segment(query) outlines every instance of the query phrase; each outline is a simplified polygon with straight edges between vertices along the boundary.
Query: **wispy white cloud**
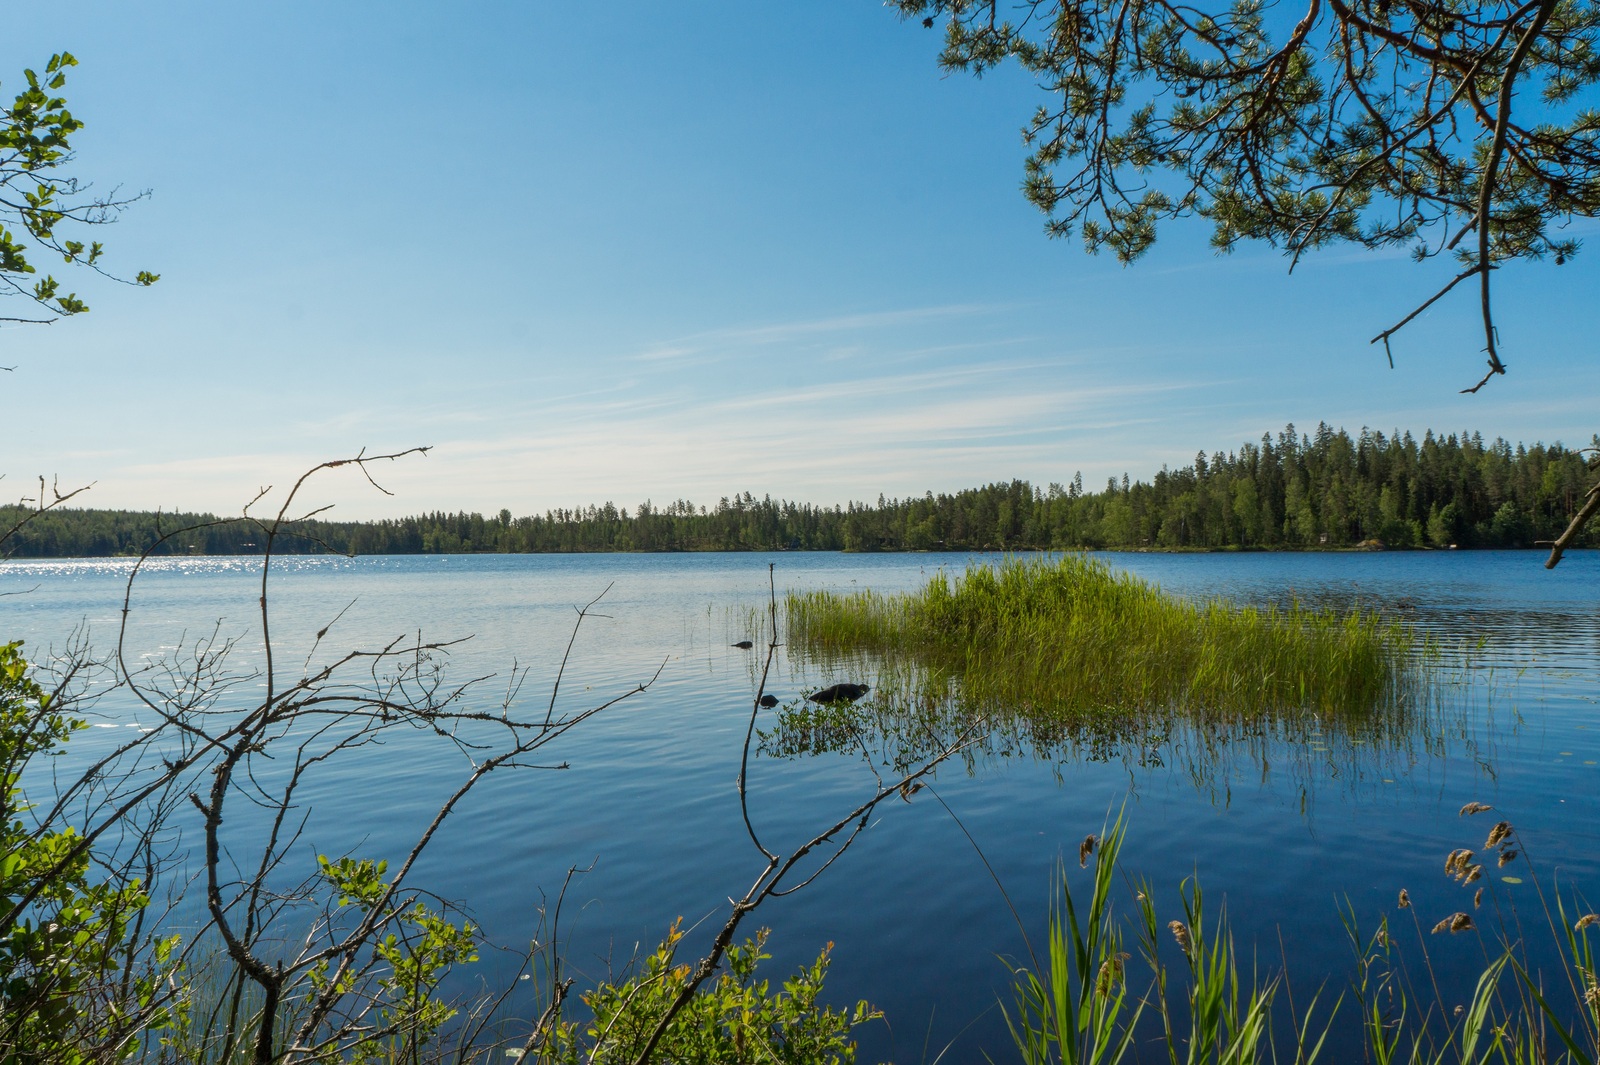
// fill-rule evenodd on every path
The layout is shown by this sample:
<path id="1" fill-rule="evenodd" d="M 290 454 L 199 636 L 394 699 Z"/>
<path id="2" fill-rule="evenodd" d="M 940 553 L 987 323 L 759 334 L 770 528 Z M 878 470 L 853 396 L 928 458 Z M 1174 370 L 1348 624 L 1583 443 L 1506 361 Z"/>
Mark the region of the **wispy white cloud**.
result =
<path id="1" fill-rule="evenodd" d="M 1020 475 L 1064 480 L 1110 437 L 1146 433 L 1152 400 L 1188 391 L 1198 403 L 1206 391 L 1185 380 L 1115 382 L 1058 361 L 1032 359 L 985 366 L 968 365 L 774 387 L 707 399 L 689 390 L 606 403 L 607 416 L 596 417 L 596 406 L 539 422 L 535 431 L 492 437 L 464 434 L 440 447 L 441 462 L 420 475 L 440 490 L 493 491 L 518 513 L 611 499 L 632 504 L 647 497 L 713 499 L 743 488 L 822 503 L 948 489 Z"/>
<path id="2" fill-rule="evenodd" d="M 869 333 L 951 319 L 972 317 L 1004 310 L 1004 306 L 993 304 L 950 304 L 841 315 L 757 325 L 730 326 L 702 331 L 656 343 L 626 358 L 640 362 L 680 361 L 764 346 L 778 345 L 806 339 L 855 333 Z"/>
<path id="3" fill-rule="evenodd" d="M 644 350 L 621 356 L 621 361 L 648 364 L 669 364 L 680 365 L 684 363 L 702 361 L 707 352 L 703 346 L 681 343 L 653 344 Z"/>

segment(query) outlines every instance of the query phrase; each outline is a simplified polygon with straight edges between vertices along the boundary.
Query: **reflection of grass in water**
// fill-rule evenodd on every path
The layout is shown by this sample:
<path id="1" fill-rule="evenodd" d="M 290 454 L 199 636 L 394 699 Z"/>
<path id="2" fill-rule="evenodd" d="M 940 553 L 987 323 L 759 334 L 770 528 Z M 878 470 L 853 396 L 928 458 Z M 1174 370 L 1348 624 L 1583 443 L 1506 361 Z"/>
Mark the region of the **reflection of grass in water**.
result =
<path id="1" fill-rule="evenodd" d="M 791 592 L 785 598 L 788 642 L 802 657 L 872 669 L 878 694 L 870 705 L 848 710 L 793 707 L 766 738 L 769 753 L 797 754 L 856 748 L 865 734 L 894 738 L 895 760 L 914 757 L 924 746 L 979 716 L 994 729 L 986 748 L 996 756 L 1029 749 L 1038 756 L 1135 760 L 1145 765 L 1166 755 L 1213 765 L 1224 746 L 1264 747 L 1273 738 L 1294 738 L 1330 758 L 1367 745 L 1390 746 L 1412 735 L 1429 690 L 1428 649 L 1401 625 L 1361 611 L 1339 614 L 1297 606 L 1260 608 L 1181 600 L 1086 557 L 1068 556 L 1055 561 L 1009 559 L 998 569 L 975 567 L 953 581 L 941 573 L 918 593 L 888 596 L 871 593 Z"/>
<path id="2" fill-rule="evenodd" d="M 939 750 L 981 720 L 984 730 L 958 757 L 970 774 L 1016 759 L 1036 759 L 1055 764 L 1058 778 L 1066 764 L 1077 762 L 1120 763 L 1130 772 L 1166 768 L 1186 778 L 1213 802 L 1227 805 L 1232 787 L 1247 779 L 1282 777 L 1308 802 L 1319 780 L 1335 779 L 1351 790 L 1368 790 L 1407 774 L 1418 759 L 1443 744 L 1444 715 L 1406 714 L 1356 736 L 1326 727 L 1314 717 L 1263 724 L 1188 721 L 1170 713 L 1082 716 L 1070 722 L 1014 714 L 982 713 L 957 701 L 904 696 L 900 681 L 878 673 L 879 692 L 862 703 L 821 707 L 803 702 L 786 703 L 770 726 L 759 730 L 762 754 L 780 758 L 854 754 L 900 771 Z"/>

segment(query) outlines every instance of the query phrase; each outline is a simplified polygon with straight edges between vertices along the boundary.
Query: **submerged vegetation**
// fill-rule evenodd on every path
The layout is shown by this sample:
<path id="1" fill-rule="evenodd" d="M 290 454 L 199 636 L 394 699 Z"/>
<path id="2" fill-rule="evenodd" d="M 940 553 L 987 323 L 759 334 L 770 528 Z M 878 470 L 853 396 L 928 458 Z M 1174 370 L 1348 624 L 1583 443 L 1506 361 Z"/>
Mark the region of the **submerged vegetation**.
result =
<path id="1" fill-rule="evenodd" d="M 1259 726 L 1311 716 L 1357 724 L 1413 702 L 1425 681 L 1417 666 L 1418 643 L 1408 629 L 1360 609 L 1344 615 L 1293 606 L 1279 609 L 1183 600 L 1092 558 L 1068 554 L 1057 559 L 1009 558 L 998 567 L 974 566 L 954 580 L 941 571 L 917 594 L 790 592 L 785 600 L 790 641 L 808 655 L 868 654 L 880 659 L 893 676 L 916 674 L 921 695 L 941 691 L 978 713 L 1022 716 L 1090 728 L 1134 717 Z"/>

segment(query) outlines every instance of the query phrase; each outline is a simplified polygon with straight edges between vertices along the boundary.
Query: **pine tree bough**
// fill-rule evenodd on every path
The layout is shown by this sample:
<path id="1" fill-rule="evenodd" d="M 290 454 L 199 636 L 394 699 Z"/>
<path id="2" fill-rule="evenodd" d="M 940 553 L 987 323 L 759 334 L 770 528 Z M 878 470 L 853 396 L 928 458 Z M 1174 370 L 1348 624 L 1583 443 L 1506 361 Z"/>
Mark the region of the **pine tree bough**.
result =
<path id="1" fill-rule="evenodd" d="M 1002 9 L 996 0 L 897 0 L 901 15 L 946 23 L 941 66 L 980 75 L 1011 60 L 1034 77 L 1049 99 L 1026 124 L 1025 194 L 1048 216 L 1047 233 L 1061 238 L 1077 232 L 1092 253 L 1107 248 L 1126 264 L 1149 250 L 1161 221 L 1198 215 L 1213 222 L 1212 246 L 1226 252 L 1243 240 L 1262 240 L 1292 256 L 1339 241 L 1375 248 L 1406 247 L 1420 262 L 1449 252 L 1462 270 L 1444 290 L 1477 276 L 1488 372 L 1469 392 L 1505 370 L 1492 316 L 1491 271 L 1506 260 L 1553 258 L 1562 265 L 1579 247 L 1559 230 L 1574 218 L 1593 217 L 1600 206 L 1600 112 L 1586 105 L 1600 71 L 1600 6 L 1580 0 L 1528 0 L 1464 6 L 1437 0 L 1312 0 L 1279 44 L 1273 24 L 1289 25 L 1274 4 L 1242 0 L 1210 9 L 1160 0 L 1131 0 L 1111 6 L 1085 0 L 1030 0 Z M 1374 338 L 1386 344 L 1398 325 Z"/>
<path id="2" fill-rule="evenodd" d="M 1600 72 L 1600 4 L 1590 0 L 1506 0 L 1472 5 L 1436 0 L 1307 0 L 1302 12 L 1264 0 L 1193 5 L 1164 0 L 1027 0 L 1003 6 L 995 0 L 893 0 L 900 15 L 930 28 L 944 21 L 941 68 L 979 75 L 1012 62 L 1034 78 L 1047 99 L 1026 123 L 1025 195 L 1047 216 L 1046 231 L 1055 238 L 1077 234 L 1091 253 L 1106 249 L 1128 264 L 1150 249 L 1162 221 L 1201 216 L 1213 224 L 1211 243 L 1220 253 L 1253 239 L 1283 250 L 1293 265 L 1309 250 L 1343 242 L 1371 249 L 1406 248 L 1419 263 L 1448 254 L 1459 271 L 1431 297 L 1372 339 L 1391 357 L 1391 336 L 1464 280 L 1477 278 L 1486 372 L 1462 392 L 1475 392 L 1507 369 L 1493 315 L 1492 278 L 1508 261 L 1553 259 L 1559 267 L 1579 251 L 1579 241 L 1562 231 L 1571 221 L 1600 214 L 1600 111 L 1593 103 Z M 1589 505 L 1557 544 L 1551 564 L 1595 509 Z"/>

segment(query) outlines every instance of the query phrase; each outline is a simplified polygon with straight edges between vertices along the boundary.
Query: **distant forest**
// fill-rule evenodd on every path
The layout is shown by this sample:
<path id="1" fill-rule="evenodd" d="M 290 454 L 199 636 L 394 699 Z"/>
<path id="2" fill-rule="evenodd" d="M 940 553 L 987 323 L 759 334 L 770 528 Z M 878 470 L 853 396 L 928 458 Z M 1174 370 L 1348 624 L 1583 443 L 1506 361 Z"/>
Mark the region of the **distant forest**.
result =
<path id="1" fill-rule="evenodd" d="M 279 545 L 287 553 L 387 554 L 743 550 L 1015 550 L 1064 548 L 1256 549 L 1370 547 L 1517 547 L 1555 538 L 1563 529 L 1595 476 L 1584 454 L 1564 447 L 1484 442 L 1481 435 L 1389 434 L 1363 429 L 1357 438 L 1320 424 L 1314 435 L 1298 434 L 1293 426 L 1229 453 L 1197 454 L 1193 465 L 1160 471 L 1149 482 L 1112 479 L 1099 491 L 1085 491 L 1081 476 L 1043 488 L 1018 480 L 945 494 L 823 507 L 738 494 L 706 507 L 681 499 L 659 507 L 647 500 L 631 512 L 612 503 L 529 516 L 436 513 L 376 522 L 308 522 Z M 43 514 L 23 527 L 4 548 L 12 557 L 85 557 L 140 553 L 163 531 L 217 521 L 210 515 L 65 508 Z M 178 535 L 159 550 L 171 554 L 250 554 L 262 551 L 260 529 L 237 520 Z M 0 532 L 11 527 L 28 510 L 0 506 Z M 1590 526 L 1578 546 L 1600 545 L 1600 529 Z"/>

